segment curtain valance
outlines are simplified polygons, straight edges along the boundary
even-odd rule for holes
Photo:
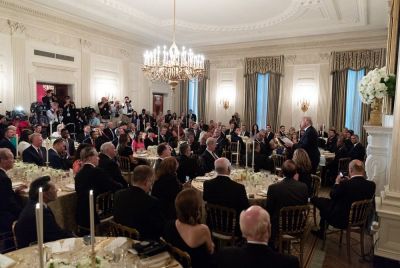
[[[263,74],[268,72],[275,73],[281,75],[283,75],[284,71],[284,56],[283,55],[279,56],[273,56],[259,57],[245,58],[245,71],[244,76],[250,75],[256,73],[263,73]]]
[[[339,52],[335,51],[331,53],[330,65],[331,73],[348,69],[359,70],[363,68],[370,70],[383,67],[386,63],[386,48],[381,48],[379,49],[362,50],[350,51],[341,51]]]

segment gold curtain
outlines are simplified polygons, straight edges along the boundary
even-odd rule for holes
[[[350,51],[332,52],[331,55],[331,73],[338,71],[344,70],[348,69],[359,70],[363,68],[369,69],[380,68],[386,65],[386,48],[381,48],[378,49]]]
[[[270,124],[272,127],[274,132],[278,131],[279,126],[278,125],[278,119],[279,121],[278,114],[279,105],[280,91],[280,85],[281,75],[274,73],[270,73],[269,77],[268,96],[268,107],[267,120],[267,124]]]
[[[203,78],[198,80],[198,99],[197,97],[198,103],[198,110],[197,119],[198,121],[202,120],[206,123],[206,106],[207,86],[207,80],[209,80],[210,74],[210,62],[209,60],[205,60],[205,73]]]
[[[180,86],[180,108],[181,112],[183,112],[187,113],[188,111],[188,87],[189,85],[188,80],[182,80],[179,82]],[[179,117],[179,114],[178,115]]]
[[[250,130],[256,120],[257,100],[257,73],[270,73],[269,96],[267,97],[273,99],[268,101],[268,122],[275,128],[278,120],[278,112],[280,89],[280,78],[283,74],[284,66],[284,56],[255,57],[245,59],[245,114],[244,119]]]
[[[332,77],[332,101],[331,103],[332,107],[330,117],[331,126],[335,127],[338,132],[341,132],[345,124],[345,106],[346,100],[347,78],[347,74],[348,70],[337,71],[333,72]]]

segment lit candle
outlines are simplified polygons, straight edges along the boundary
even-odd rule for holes
[[[38,249],[39,255],[39,266],[40,268],[44,268],[44,261],[43,242],[43,234],[41,231],[42,219],[40,216],[40,203],[37,203],[35,207],[36,224],[37,240]]]
[[[237,145],[237,160],[236,158],[237,162],[236,160],[237,165],[239,165],[239,144],[240,144],[238,140]]]
[[[90,238],[91,242],[92,254],[95,254],[94,248],[95,234],[94,216],[94,203],[93,190],[90,190],[89,193],[89,198],[90,216]]]
[[[46,162],[48,166],[49,160],[49,150],[50,142],[49,144],[46,140]]]
[[[157,127],[158,133],[157,137],[158,139],[158,145],[160,142],[160,126]]]
[[[252,167],[254,171],[254,161],[255,147],[255,142],[253,139],[252,157]]]
[[[51,140],[52,130],[52,122],[54,121],[50,121],[49,125],[50,123],[50,133],[49,137]]]
[[[179,119],[178,122],[178,143],[180,138],[179,132],[180,128]]]
[[[18,141],[19,139],[18,134],[16,134],[16,158],[18,158]]]
[[[245,166],[247,170],[248,162],[248,145],[246,141],[245,146],[245,153],[246,151],[245,156]]]

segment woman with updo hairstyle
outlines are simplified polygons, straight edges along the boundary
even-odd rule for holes
[[[308,188],[309,195],[311,195],[312,191],[311,186],[311,180],[312,182],[311,173],[312,165],[309,157],[307,153],[304,149],[300,148],[294,151],[292,160],[295,162],[297,169],[298,177],[298,181],[302,182],[306,184]]]
[[[181,191],[177,196],[175,200],[175,204],[177,219],[174,221],[167,223],[165,228],[163,237],[167,242],[180,249],[187,252],[191,258],[193,268],[197,268],[210,267],[211,254],[214,252],[214,245],[212,241],[210,231],[207,225],[200,224],[201,218],[201,207],[202,201],[198,191],[192,188],[188,188]]]

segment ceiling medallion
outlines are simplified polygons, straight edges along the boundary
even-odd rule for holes
[[[160,46],[150,51],[146,51],[144,55],[144,64],[142,69],[146,77],[151,80],[166,81],[170,86],[173,91],[179,83],[180,80],[195,79],[203,78],[204,72],[204,55],[195,55],[191,49],[187,50],[182,46],[181,52],[175,42],[175,36],[176,4],[174,0],[173,27],[173,41],[168,51],[166,46],[163,47],[163,50],[161,54]]]

